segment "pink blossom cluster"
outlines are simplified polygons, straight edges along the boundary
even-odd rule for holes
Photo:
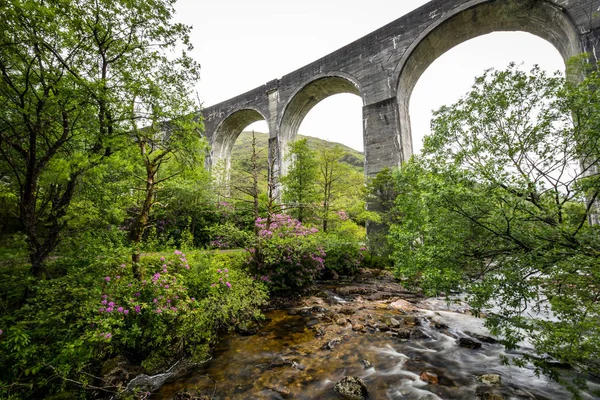
[[[229,242],[224,238],[220,236],[217,236],[216,238],[209,243],[209,247],[219,249],[228,249],[231,247]]]
[[[222,286],[229,288],[230,290],[232,286],[228,279],[229,277],[229,270],[226,268],[222,269],[224,270],[219,269],[218,268],[217,273],[223,276],[219,276],[218,281],[218,282],[211,284],[211,287],[215,287]]]
[[[318,232],[317,228],[303,226],[301,222],[287,215],[281,214],[276,214],[271,217],[270,223],[267,218],[259,218],[255,221],[255,225],[259,228],[259,236],[265,238],[270,237],[274,234],[280,237],[301,237],[313,234]]]

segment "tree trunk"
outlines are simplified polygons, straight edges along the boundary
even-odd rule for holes
[[[153,204],[155,182],[155,178],[157,171],[152,164],[147,164],[147,176],[144,201],[140,210],[134,221],[129,233],[129,238],[133,245],[132,256],[132,269],[136,279],[141,280],[141,276],[140,261],[141,257],[140,250],[140,245],[142,241],[144,232],[148,222],[149,214]]]

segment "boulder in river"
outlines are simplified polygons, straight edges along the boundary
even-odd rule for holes
[[[495,392],[488,387],[478,387],[476,390],[476,395],[478,399],[483,400],[505,400],[505,398],[502,394]]]
[[[396,331],[397,337],[402,340],[409,340],[411,336],[411,331],[408,329],[401,328]]]
[[[498,343],[498,340],[492,337],[479,334],[467,331],[465,331],[465,333],[473,338],[479,340],[477,341],[493,344]]]
[[[430,384],[437,385],[439,382],[438,376],[435,374],[427,371],[423,371],[420,375],[421,380]]]
[[[341,395],[346,399],[351,400],[363,400],[367,399],[368,393],[367,387],[360,377],[353,376],[345,377],[335,385],[334,390]]]
[[[477,380],[481,382],[489,385],[494,386],[500,385],[501,381],[501,379],[500,375],[496,374],[485,374],[483,375],[477,376]]]
[[[342,340],[339,338],[334,338],[325,344],[324,348],[327,349],[332,350],[338,345],[342,343]]]
[[[352,324],[352,329],[353,331],[362,332],[365,330],[365,325],[362,324],[357,322]]]
[[[393,302],[388,305],[388,308],[408,312],[416,311],[417,308],[411,303],[405,300],[401,299],[398,300]]]
[[[482,346],[481,342],[479,342],[473,339],[469,338],[464,338],[464,337],[458,339],[458,345],[461,347],[472,349],[480,349]]]

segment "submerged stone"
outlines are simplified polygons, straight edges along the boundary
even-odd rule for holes
[[[437,385],[439,382],[438,376],[435,374],[427,371],[423,371],[420,375],[421,380],[430,384]]]
[[[363,400],[367,399],[368,393],[367,387],[360,377],[353,376],[345,377],[335,385],[334,390],[341,395],[346,399],[351,400]]]
[[[458,340],[458,344],[460,347],[472,349],[479,349],[483,346],[482,345],[481,343],[473,339],[467,338],[459,338]]]
[[[500,375],[496,374],[486,374],[478,376],[477,375],[477,380],[483,383],[494,386],[500,385],[501,381],[501,379]]]

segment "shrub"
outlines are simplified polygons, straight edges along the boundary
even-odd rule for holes
[[[189,357],[197,361],[205,358],[220,329],[232,329],[260,316],[259,307],[266,299],[265,285],[254,280],[240,268],[242,257],[198,256],[188,260],[181,251],[165,257],[155,256],[143,258],[144,270],[150,271],[145,280],[136,282],[129,267],[110,258],[96,260],[94,264],[83,265],[78,261],[79,268],[64,266],[68,273],[60,278],[38,282],[29,290],[30,296],[24,306],[0,318],[0,398],[45,398],[71,390],[82,392],[90,384],[99,385],[92,376],[99,376],[101,365],[107,360],[118,355],[125,355],[131,362],[141,364],[146,373],[156,373],[178,358]]]
[[[225,222],[227,223],[212,226],[209,230],[209,234],[212,239],[208,246],[209,248],[218,249],[222,249],[243,248],[247,246],[251,239],[252,235],[251,233],[240,229],[233,222]]]
[[[357,240],[350,236],[344,236],[333,233],[331,234],[323,234],[319,235],[319,241],[323,246],[325,254],[325,267],[334,271],[339,274],[348,275],[356,273],[364,258],[363,254],[367,248]]]
[[[207,358],[209,346],[215,339],[218,329],[222,327],[235,327],[238,322],[257,316],[257,307],[263,303],[266,297],[264,288],[238,269],[220,268],[221,264],[211,265],[209,258],[204,257],[205,265],[192,265],[181,251],[176,250],[171,257],[152,258],[145,269],[152,271],[152,275],[139,282],[129,276],[110,274],[103,278],[103,294],[98,300],[98,310],[93,322],[96,328],[89,336],[90,341],[97,343],[109,353],[125,353],[136,354],[143,362],[143,366],[150,371],[160,369],[177,357],[187,354],[197,361]],[[127,271],[126,264],[122,264],[123,271]]]
[[[255,223],[259,229],[258,236],[255,240],[253,247],[249,249],[250,255],[249,264],[252,271],[275,290],[301,287],[312,283],[318,274],[324,267],[325,252],[319,242],[316,228],[311,228],[304,226],[298,221],[286,215],[277,214],[273,216],[270,222],[265,218],[258,218]]]

